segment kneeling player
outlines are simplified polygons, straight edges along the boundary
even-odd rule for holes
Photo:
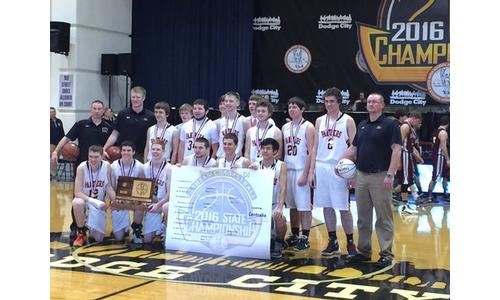
[[[272,205],[272,229],[271,256],[273,258],[280,258],[285,245],[284,238],[287,230],[286,219],[282,213],[286,196],[287,178],[287,170],[286,163],[276,159],[275,158],[280,147],[278,142],[272,138],[266,138],[261,143],[261,148],[262,160],[253,166],[257,165],[259,169],[271,169],[274,173]]]
[[[72,202],[77,228],[77,233],[75,241],[73,243],[74,246],[81,246],[85,244],[87,240],[85,228],[86,211],[88,214],[88,218],[86,224],[90,230],[90,234],[97,242],[101,242],[105,238],[106,224],[106,210],[108,206],[105,201],[105,194],[107,193],[111,200],[115,200],[115,193],[110,184],[111,167],[109,163],[103,160],[103,150],[102,146],[96,145],[89,146],[88,156],[88,160],[81,163],[77,168],[75,182],[75,197]]]
[[[153,200],[146,213],[144,219],[144,227],[143,231],[144,235],[144,243],[151,243],[157,232],[161,232],[166,223],[166,219],[168,215],[168,205],[170,190],[171,169],[171,165],[162,158],[165,150],[165,145],[163,141],[159,140],[155,140],[151,146],[152,160],[144,164],[144,170],[145,178],[151,178],[154,182],[154,189]],[[162,211],[165,217],[165,224],[163,224],[161,215]]]
[[[118,177],[122,176],[133,177],[144,177],[143,164],[138,160],[133,158],[136,151],[136,145],[131,141],[126,140],[122,142],[120,146],[121,150],[121,159],[114,161],[111,165],[112,172],[111,177],[111,183],[116,193]],[[120,241],[124,239],[125,232],[130,225],[130,217],[129,210],[120,210],[112,209],[112,229],[115,240]],[[133,233],[131,239],[132,243],[142,243],[142,225],[143,211],[134,211],[134,221],[132,224]]]

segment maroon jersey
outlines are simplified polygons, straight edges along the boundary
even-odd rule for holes
[[[440,141],[438,137],[441,132],[442,131],[447,129],[441,125],[434,133],[433,135],[432,158],[433,169],[432,180],[434,181],[441,177],[445,178],[449,178],[449,169],[446,163],[445,157],[440,146]],[[449,138],[448,136],[447,145],[448,154],[450,155]]]
[[[401,125],[408,124],[410,131],[406,138],[403,141],[401,156],[401,170],[395,175],[400,183],[406,185],[412,185],[414,182],[414,163],[412,154],[414,150],[415,144],[417,137],[416,131],[408,121],[404,121]]]
[[[406,151],[411,157],[411,155],[413,152],[417,138],[416,130],[415,130],[409,122],[403,122],[401,126],[404,124],[408,124],[409,128],[410,128],[410,132],[407,136],[405,140],[403,140],[403,146],[402,150],[403,152]]]

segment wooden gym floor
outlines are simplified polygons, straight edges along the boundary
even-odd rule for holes
[[[430,299],[448,299],[450,291],[450,230],[449,226],[450,212],[449,205],[440,200],[439,204],[418,208],[418,215],[410,216],[402,215],[395,206],[394,210],[395,232],[394,246],[395,260],[393,265],[381,270],[374,267],[372,263],[350,263],[346,262],[345,235],[339,223],[337,231],[342,255],[322,258],[321,251],[326,245],[328,240],[321,209],[313,210],[313,227],[310,234],[311,249],[303,253],[287,251],[282,259],[272,261],[232,257],[216,257],[203,254],[164,250],[160,241],[150,245],[135,245],[128,243],[114,243],[111,238],[98,245],[93,244],[77,249],[69,247],[68,240],[73,184],[53,181],[51,185],[51,226],[50,231],[51,299],[222,299],[227,296],[236,296],[240,299],[308,299],[315,298],[338,299],[405,299],[426,296]],[[378,259],[378,243],[374,232],[372,237],[374,249],[373,262]],[[352,203],[354,223],[357,219],[356,206]],[[112,226],[108,217],[108,232]],[[354,237],[357,242],[356,227]]]

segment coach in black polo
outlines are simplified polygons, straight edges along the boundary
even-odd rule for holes
[[[104,150],[115,144],[119,144],[126,139],[134,142],[137,148],[135,158],[141,161],[145,158],[143,154],[146,142],[147,129],[157,123],[153,112],[144,108],[144,102],[146,95],[146,91],[142,86],[137,86],[131,89],[131,107],[125,109],[119,112],[114,124],[114,129],[112,133],[104,146]]]
[[[84,119],[76,122],[69,131],[59,142],[52,154],[52,158],[53,162],[57,162],[60,151],[65,144],[71,141],[78,139],[78,144],[80,152],[75,164],[75,169],[82,162],[88,159],[88,148],[92,145],[99,145],[103,146],[105,144],[113,129],[112,125],[102,118],[104,109],[104,105],[102,101],[98,100],[94,100],[91,104],[91,115],[88,119]]]
[[[375,265],[380,268],[391,266],[393,258],[392,247],[394,232],[391,197],[394,175],[397,169],[401,153],[401,135],[398,125],[392,120],[383,115],[383,109],[385,105],[383,96],[377,93],[371,93],[367,100],[367,109],[370,118],[361,122],[357,128],[357,132],[352,144],[341,158],[356,159],[357,172],[355,193],[358,216],[358,253],[349,259],[354,262],[370,261],[372,252],[371,242],[373,218],[373,207],[375,210],[377,219],[375,224],[375,228],[380,248],[380,258]]]

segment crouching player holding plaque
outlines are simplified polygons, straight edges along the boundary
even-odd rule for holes
[[[151,243],[157,232],[162,232],[163,226],[166,226],[166,219],[168,215],[168,205],[171,180],[171,164],[162,159],[165,149],[165,143],[161,140],[157,139],[151,143],[151,148],[152,160],[144,164],[144,172],[145,178],[153,179],[154,183],[154,188],[152,204],[149,206],[144,218],[144,225],[143,229],[144,237],[144,243]],[[161,215],[162,211],[165,217],[165,224],[163,224]]]
[[[129,140],[125,140],[120,145],[121,155],[121,159],[114,161],[111,165],[112,172],[111,173],[111,182],[116,194],[117,193],[118,179],[120,177],[144,177],[143,164],[138,160],[133,158],[136,152],[136,148],[135,143]],[[128,209],[112,209],[112,229],[114,237],[116,241],[122,241],[124,238],[125,232],[130,225],[130,214]],[[139,210],[134,210],[134,220],[131,226],[133,230],[131,240],[134,243],[142,243],[142,221],[144,212]]]
[[[85,229],[86,211],[88,214],[86,225],[90,230],[90,234],[97,242],[101,242],[105,236],[106,228],[106,209],[109,207],[105,201],[105,193],[113,201],[115,197],[115,193],[110,184],[111,167],[109,163],[103,160],[103,150],[102,146],[96,145],[91,145],[88,151],[88,160],[81,163],[77,168],[74,189],[75,197],[72,202],[77,228],[77,234],[73,246],[79,247],[85,244],[87,240]]]
[[[275,158],[280,147],[279,143],[274,138],[265,138],[261,143],[261,151],[262,159],[260,162],[252,164],[249,168],[258,169],[271,169],[274,173],[273,191],[272,202],[272,210],[271,247],[271,258],[274,259],[282,257],[282,252],[285,246],[284,238],[287,230],[286,219],[283,214],[283,209],[286,197],[287,179],[287,170],[286,163]]]

